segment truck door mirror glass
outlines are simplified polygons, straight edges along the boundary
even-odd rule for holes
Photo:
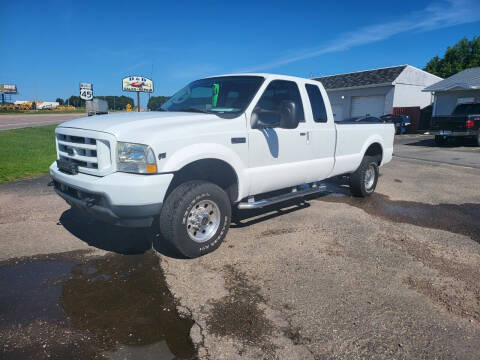
[[[296,102],[284,100],[282,103],[280,111],[280,127],[287,129],[294,129],[298,127],[299,122],[297,114],[297,107],[295,103]]]
[[[260,129],[267,128],[274,128],[280,126],[280,121],[281,117],[279,112],[265,109],[257,106],[252,113],[252,128]]]

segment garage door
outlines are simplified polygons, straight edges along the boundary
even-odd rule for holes
[[[343,119],[343,105],[339,104],[333,104],[331,105],[334,118],[334,121],[342,121]]]
[[[352,97],[351,115],[352,117],[369,115],[378,117],[384,115],[385,100],[385,96],[382,95],[380,96]]]

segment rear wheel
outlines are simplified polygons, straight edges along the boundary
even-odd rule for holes
[[[438,146],[445,146],[447,144],[448,140],[449,139],[443,136],[436,135],[435,138],[435,144]]]
[[[378,180],[379,173],[378,164],[378,159],[374,157],[370,156],[365,156],[362,161],[359,167],[355,172],[350,175],[350,188],[353,195],[357,197],[366,197],[372,194],[376,187]]]
[[[160,230],[163,236],[167,240],[185,257],[192,258],[204,255],[218,248],[225,237],[230,225],[231,217],[231,206],[229,198],[223,189],[212,183],[204,181],[190,181],[180,185],[173,190],[164,203],[160,216]]]

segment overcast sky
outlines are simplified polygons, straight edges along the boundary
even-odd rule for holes
[[[271,72],[306,77],[310,74],[317,76],[405,64],[409,64],[422,68],[431,57],[443,54],[448,45],[452,45],[465,35],[468,39],[480,34],[480,1],[471,0],[433,1],[328,1],[257,1],[157,1],[6,1],[0,9],[0,83],[16,83],[20,93],[13,100],[37,99],[50,101],[78,94],[78,82],[93,82],[95,95],[132,95],[121,91],[121,78],[128,75],[152,76],[155,84],[155,95],[170,95],[191,80],[208,75],[238,72]]]

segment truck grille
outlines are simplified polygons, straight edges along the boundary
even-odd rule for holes
[[[98,137],[94,136],[95,132],[87,131],[91,134],[81,134],[82,130],[63,128],[57,128],[56,133],[57,152],[58,158],[78,165],[78,171],[89,174],[101,176],[106,174],[112,167],[111,144],[109,139],[105,139],[103,134]]]

